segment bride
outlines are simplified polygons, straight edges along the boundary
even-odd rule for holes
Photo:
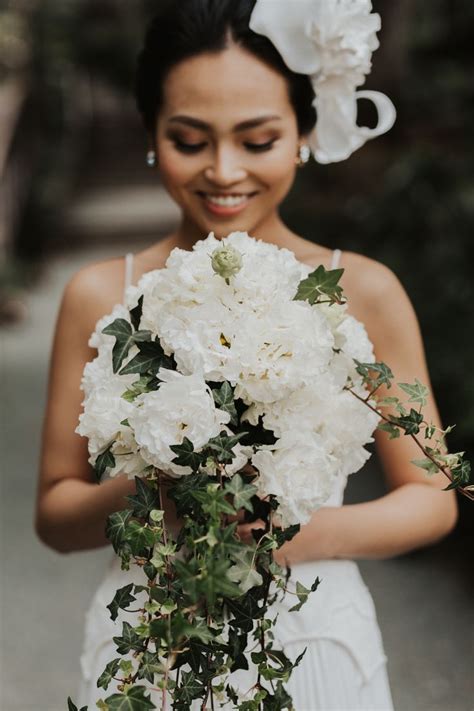
[[[150,270],[162,268],[174,247],[189,250],[212,230],[219,239],[234,231],[246,231],[254,237],[292,250],[301,262],[330,269],[340,265],[345,269],[341,282],[352,315],[365,324],[377,358],[392,367],[396,382],[430,382],[416,314],[398,278],[385,266],[360,254],[329,249],[325,244],[306,241],[282,222],[278,209],[291,188],[297,170],[313,155],[320,163],[343,160],[368,139],[389,129],[394,119],[393,105],[382,93],[354,91],[368,73],[379,20],[366,1],[293,0],[182,0],[165,3],[150,27],[138,63],[136,95],[150,143],[146,159],[182,211],[178,229],[141,252],[87,266],[72,277],[65,290],[56,327],[45,421],[36,524],[39,537],[56,551],[67,552],[109,545],[103,530],[108,514],[126,507],[124,496],[133,492],[135,483],[122,476],[96,485],[91,474],[86,441],[75,433],[81,408],[80,382],[85,363],[96,355],[87,342],[97,320],[122,301],[124,289]],[[455,493],[440,491],[447,484],[442,474],[429,477],[409,462],[420,454],[411,437],[391,440],[379,430],[375,439],[389,492],[378,500],[352,505],[342,505],[345,481],[293,540],[276,554],[291,563],[293,577],[307,585],[318,575],[323,582],[299,613],[281,614],[274,632],[290,657],[309,647],[287,686],[298,711],[393,708],[381,636],[371,596],[353,559],[392,557],[439,540],[453,529],[457,516]],[[105,608],[125,577],[115,556],[87,612],[79,703],[95,708],[95,701],[114,692],[100,693],[95,682],[115,653],[112,637],[118,631]],[[362,95],[373,100],[380,116],[378,126],[371,130],[356,125],[356,98]],[[436,404],[431,397],[425,410],[425,418],[440,426]],[[180,526],[169,501],[165,519],[169,527]],[[249,540],[251,524],[239,525],[240,537]]]

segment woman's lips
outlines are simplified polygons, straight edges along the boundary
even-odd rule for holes
[[[220,216],[231,216],[241,212],[246,208],[250,201],[257,193],[239,193],[223,195],[212,194],[200,191],[197,193],[202,200],[206,209],[212,214]]]

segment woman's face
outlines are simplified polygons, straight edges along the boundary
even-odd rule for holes
[[[164,83],[163,104],[157,123],[155,142],[160,172],[165,187],[182,210],[186,223],[205,237],[212,230],[218,238],[234,231],[252,231],[273,217],[293,183],[299,140],[296,116],[290,102],[285,78],[248,52],[233,44],[221,52],[203,54],[183,61],[171,70]]]

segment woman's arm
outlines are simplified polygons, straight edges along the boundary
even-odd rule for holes
[[[454,528],[457,518],[457,505],[455,491],[441,491],[450,481],[441,473],[430,476],[409,461],[424,456],[411,437],[401,434],[399,439],[389,440],[387,433],[378,430],[375,434],[376,444],[389,490],[388,494],[374,501],[339,507],[324,507],[313,514],[312,519],[293,540],[284,545],[276,555],[277,561],[282,562],[286,559],[291,563],[324,558],[386,558],[402,554],[414,549],[435,543],[446,535]],[[398,279],[388,268],[369,260],[372,265],[364,289],[364,302],[360,302],[360,313],[353,314],[364,321],[374,346],[377,360],[386,362],[394,373],[394,382],[414,382],[415,378],[430,388],[430,383],[418,321],[409,299]],[[430,395],[428,403],[423,409],[425,419],[441,428],[441,423],[434,398]],[[406,394],[394,385],[390,390],[380,391],[380,396],[395,395],[405,402]],[[247,531],[239,528],[241,534],[244,538]]]
[[[45,544],[60,552],[94,548],[106,545],[105,524],[109,513],[128,507],[124,497],[135,492],[135,483],[122,476],[98,485],[88,461],[87,440],[74,432],[82,407],[83,393],[79,387],[85,363],[95,357],[96,352],[88,347],[87,342],[98,318],[112,309],[114,302],[109,296],[106,302],[101,295],[103,284],[111,283],[111,278],[117,279],[117,273],[110,274],[110,263],[89,266],[76,274],[66,287],[57,321],[51,360],[47,405],[43,431],[42,451],[36,510],[36,532]],[[174,512],[170,501],[167,505],[168,521]]]

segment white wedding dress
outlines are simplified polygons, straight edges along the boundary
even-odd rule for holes
[[[277,604],[278,618],[273,630],[276,639],[290,659],[294,659],[306,647],[307,651],[286,685],[297,711],[393,711],[393,706],[386,666],[386,658],[373,600],[355,562],[351,560],[333,559],[316,561],[294,565],[292,569],[292,581],[299,581],[309,588],[318,576],[322,582],[298,613],[288,611],[295,603],[295,598],[290,596]],[[119,656],[111,637],[121,635],[123,619],[134,625],[133,614],[122,611],[117,620],[112,622],[106,607],[112,600],[117,589],[132,581],[143,584],[144,578],[142,571],[136,568],[127,572],[121,571],[119,558],[115,554],[86,614],[85,634],[81,664],[82,675],[77,705],[88,705],[90,711],[96,708],[96,701],[117,693],[116,682],[112,683],[106,691],[97,688],[96,682],[108,662]],[[251,665],[249,671],[239,670],[231,675],[229,682],[243,694],[255,683],[256,678]],[[341,506],[346,482],[344,477],[325,506]],[[130,284],[133,266],[133,255],[127,254],[125,288]],[[151,691],[151,697],[157,708],[161,709],[161,692]],[[336,268],[341,252],[335,249],[331,268]],[[233,708],[230,704],[220,706],[216,703],[216,708]],[[199,709],[201,704],[194,702],[192,709]]]

